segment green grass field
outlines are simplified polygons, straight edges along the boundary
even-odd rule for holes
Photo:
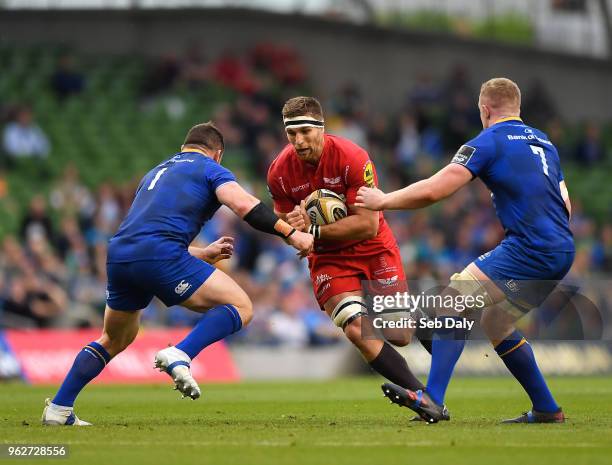
[[[201,400],[179,400],[169,386],[92,386],[84,391],[77,405],[77,415],[96,424],[90,428],[42,428],[40,420],[44,397],[51,395],[55,389],[14,384],[0,385],[0,443],[68,444],[70,448],[69,459],[6,459],[24,463],[75,463],[92,465],[153,464],[357,464],[494,464],[609,464],[612,456],[612,378],[552,378],[550,383],[568,418],[566,425],[498,425],[500,419],[521,413],[529,403],[518,386],[510,378],[454,379],[447,398],[453,421],[434,425],[408,422],[411,411],[391,405],[383,398],[376,378],[345,379],[329,382],[248,383],[206,386]]]

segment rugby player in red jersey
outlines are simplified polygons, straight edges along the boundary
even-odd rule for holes
[[[368,335],[374,334],[367,314],[362,282],[375,283],[367,290],[375,294],[394,294],[407,289],[398,245],[382,214],[354,206],[357,192],[361,186],[376,187],[377,177],[373,163],[365,150],[347,139],[325,134],[323,114],[320,103],[314,97],[295,97],[285,103],[282,113],[286,133],[290,143],[283,149],[270,166],[267,179],[276,214],[287,221],[296,229],[311,232],[315,237],[314,251],[308,258],[314,293],[320,306],[344,332],[348,339],[355,345],[372,368],[386,378],[404,387],[423,386],[410,370],[404,358],[387,342],[379,338],[362,336],[362,329],[367,329]],[[331,190],[345,197],[349,215],[329,225],[312,225],[304,209],[304,198],[317,189]],[[411,341],[404,331],[402,339],[392,341],[397,345],[404,345]]]

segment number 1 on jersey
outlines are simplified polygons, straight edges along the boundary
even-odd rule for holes
[[[535,155],[539,155],[540,158],[543,166],[543,171],[546,176],[550,175],[549,174],[548,170],[548,166],[545,155],[544,149],[541,147],[533,145],[530,145],[532,151]]]
[[[150,190],[154,189],[155,186],[159,179],[162,175],[168,168],[166,167],[167,168],[163,168],[158,171],[148,187],[147,191],[148,190]]]

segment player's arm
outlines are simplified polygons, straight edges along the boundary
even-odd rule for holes
[[[309,253],[313,243],[313,236],[298,231],[283,220],[277,217],[272,210],[255,197],[246,191],[235,180],[221,185],[216,190],[216,195],[219,201],[231,209],[234,213],[245,221],[253,228],[271,234],[276,235],[282,238],[297,249],[301,251],[302,255]]]
[[[221,260],[228,259],[233,255],[233,249],[234,237],[224,236],[204,247],[189,246],[188,251],[191,255],[204,261],[210,264],[213,264]]]
[[[328,240],[359,240],[372,239],[378,234],[379,218],[379,214],[363,208],[357,207],[353,204],[348,206],[352,214],[331,224],[321,226],[320,233],[320,238]]]
[[[378,189],[372,189],[365,187],[360,188],[357,195],[357,206],[374,210],[399,209],[416,209],[426,207],[450,196],[473,179],[472,172],[459,164],[451,163],[427,179],[419,181],[399,190],[391,192],[386,194]]]
[[[317,238],[328,240],[365,240],[374,238],[378,233],[380,217],[379,213],[368,210],[355,205],[355,199],[358,189],[365,185],[376,185],[377,180],[375,168],[367,152],[362,149],[349,149],[341,151],[343,158],[341,163],[347,165],[343,171],[346,185],[346,202],[351,214],[331,224],[318,226],[314,231]],[[306,228],[310,228],[310,220],[304,209],[304,201],[299,209]]]
[[[559,184],[561,195],[566,207],[566,208],[568,212],[568,216],[571,220],[571,214],[572,210],[571,207],[571,203],[568,190],[566,184],[564,180],[561,180]]]
[[[331,224],[318,226],[317,238],[328,240],[361,240],[372,239],[378,234],[379,218],[379,213],[371,211],[367,209],[357,207],[353,205],[348,205],[352,214]],[[288,214],[288,220],[290,224],[300,230],[308,231],[311,225],[310,220],[305,210],[305,205],[303,200],[301,205]]]

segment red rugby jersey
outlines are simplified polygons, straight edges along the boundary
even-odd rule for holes
[[[327,189],[345,196],[347,205],[353,205],[359,188],[363,186],[377,186],[377,176],[374,166],[365,150],[347,139],[336,136],[325,134],[323,152],[318,164],[315,166],[300,160],[291,144],[287,145],[270,165],[267,180],[269,190],[274,202],[275,210],[282,213],[288,213],[312,192],[318,189]],[[315,252],[320,253],[352,247],[351,252],[356,255],[377,253],[376,251],[396,247],[396,241],[381,211],[380,213],[378,233],[375,238],[367,240],[334,241],[330,240],[317,240],[315,244]]]

